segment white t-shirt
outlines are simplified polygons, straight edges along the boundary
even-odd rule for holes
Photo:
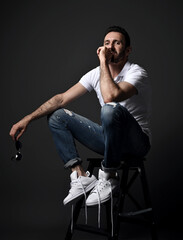
[[[131,97],[130,98],[120,102],[119,103],[127,109],[133,116],[137,121],[141,127],[144,132],[149,136],[150,140],[151,140],[150,122],[151,106],[151,89],[148,80],[146,71],[143,68],[136,64],[132,64],[128,62],[124,65],[124,66],[120,73],[118,75],[114,80],[117,84],[118,83],[122,81],[125,81],[135,86],[138,91],[138,94]],[[100,68],[99,66],[85,74],[79,81],[89,92],[93,90],[94,89],[101,105],[102,107],[104,104],[103,97],[102,97],[100,89]]]

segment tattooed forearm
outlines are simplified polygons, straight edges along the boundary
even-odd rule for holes
[[[57,94],[59,95],[56,95],[43,104],[37,109],[29,115],[30,117],[30,121],[34,120],[49,114],[57,109],[62,106],[62,94]]]

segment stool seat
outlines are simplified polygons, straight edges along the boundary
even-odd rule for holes
[[[106,229],[103,229],[95,227],[77,223],[78,218],[83,205],[84,197],[83,197],[76,202],[73,213],[73,230],[71,230],[71,221],[65,238],[67,240],[71,240],[73,234],[75,230],[78,230],[97,234],[106,236],[106,239],[117,240],[119,236],[120,227],[120,223],[123,222],[143,224],[150,226],[151,232],[151,236],[153,240],[157,240],[156,230],[152,208],[148,185],[144,165],[144,161],[146,161],[146,158],[129,157],[122,160],[121,163],[121,167],[117,170],[121,171],[120,182],[120,191],[116,194],[114,196],[116,199],[113,204],[113,216],[111,216],[111,200],[103,203],[106,209]],[[144,206],[142,207],[134,196],[129,191],[131,187],[139,175],[144,199]],[[95,168],[100,168],[103,158],[88,158],[87,161],[89,162],[87,170],[92,174]],[[133,204],[138,210],[134,211],[124,212],[124,205],[126,196],[128,196]],[[113,217],[113,234],[111,234],[111,230],[112,226],[111,221],[111,217]],[[130,171],[133,174],[129,174]]]

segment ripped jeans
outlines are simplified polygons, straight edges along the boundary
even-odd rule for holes
[[[125,158],[130,156],[143,157],[148,153],[150,146],[149,137],[144,133],[139,125],[132,115],[128,112],[129,111],[118,103],[114,103],[110,104],[105,104],[101,109],[101,125],[97,124],[86,118],[66,109],[59,109],[48,116],[48,124],[53,136],[54,141],[59,154],[64,163],[64,167],[67,168],[71,167],[82,162],[77,151],[75,143],[75,139],[88,148],[104,156],[104,160],[102,162],[102,169],[105,171],[114,171],[120,167],[120,162]]]

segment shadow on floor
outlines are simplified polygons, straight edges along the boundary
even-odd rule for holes
[[[1,232],[0,239],[3,240],[64,240],[65,238],[66,229],[65,227],[49,228],[31,228],[25,227],[27,228],[11,229],[3,229]],[[151,240],[151,238],[150,234],[148,230],[138,226],[131,225],[129,226],[123,226],[121,227],[119,239],[128,240]],[[159,227],[158,230],[158,239],[161,240],[182,240],[183,238],[183,233],[182,229],[174,227],[174,228],[167,227],[167,229],[164,227]],[[95,234],[86,233],[78,231],[75,231],[72,240],[105,240],[108,238],[101,236],[99,236]]]

